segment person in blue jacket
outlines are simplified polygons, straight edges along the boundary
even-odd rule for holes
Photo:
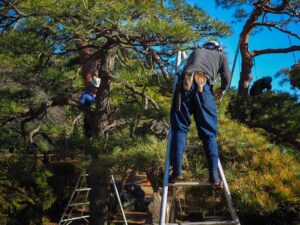
[[[173,169],[169,182],[179,182],[183,180],[182,171],[182,163],[183,155],[186,143],[186,138],[191,122],[190,116],[193,115],[195,120],[199,138],[203,143],[204,150],[208,161],[209,171],[209,182],[214,185],[219,185],[221,182],[218,172],[218,146],[216,141],[216,137],[218,133],[218,115],[213,93],[213,85],[219,73],[221,77],[221,88],[218,93],[218,100],[221,100],[229,84],[231,75],[227,58],[218,42],[214,41],[209,41],[203,45],[203,48],[195,49],[188,58],[186,66],[184,67],[182,81],[180,86],[174,94],[171,110],[171,127],[172,131],[171,152],[171,165]],[[179,94],[181,100],[178,101]]]
[[[92,123],[91,125],[92,119],[90,119],[94,116],[94,112],[93,107],[95,106],[96,100],[96,94],[101,82],[101,79],[96,77],[92,80],[92,81],[91,85],[88,90],[87,90],[83,93],[82,94],[79,100],[79,107],[84,113],[84,128],[85,136],[87,137],[91,137],[92,135]]]

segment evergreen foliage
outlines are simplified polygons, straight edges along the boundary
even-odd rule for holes
[[[48,184],[48,178],[52,176],[51,172],[45,168],[41,167],[36,170],[33,170],[32,165],[32,161],[22,158],[3,161],[1,161],[0,177],[1,207],[1,219],[4,220],[4,224],[42,224],[45,211],[50,208],[55,200],[55,196],[52,194],[52,190]]]
[[[296,98],[287,94],[266,93],[255,97],[250,97],[246,98],[242,101],[234,97],[232,99],[229,105],[228,112],[232,118],[237,119],[247,124],[251,127],[256,128],[263,128],[268,132],[273,135],[273,139],[281,142],[285,141],[299,147],[300,133],[299,120],[300,122],[300,110],[299,103]],[[270,135],[271,140],[272,139],[272,135]]]

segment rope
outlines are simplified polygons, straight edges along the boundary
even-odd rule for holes
[[[254,72],[255,76],[255,80],[259,79],[258,78],[257,76],[256,63],[255,58],[253,58]]]
[[[232,80],[235,67],[239,51],[239,49],[240,39],[239,39],[236,50],[233,63],[231,71],[231,76],[229,84],[228,89],[230,88]]]
[[[292,46],[292,42],[289,34],[287,34],[288,39],[290,47]],[[295,53],[293,50],[292,52],[294,60],[294,63],[297,64],[296,55],[295,57]],[[283,22],[285,29],[286,30],[288,31],[287,27],[287,23],[285,22]],[[284,18],[282,14],[281,17],[282,22]]]
[[[292,52],[295,64],[297,64],[296,55],[295,57],[295,53],[293,50]],[[288,36],[289,43],[291,47],[292,45],[292,44],[291,40],[290,35],[286,35]],[[287,26],[285,25],[286,30],[287,28]]]

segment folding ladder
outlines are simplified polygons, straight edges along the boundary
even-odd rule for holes
[[[168,140],[166,157],[164,174],[163,187],[161,206],[160,213],[160,218],[159,225],[164,225],[177,224],[172,221],[174,223],[166,223],[167,206],[168,186],[173,187],[173,198],[175,197],[176,189],[177,187],[198,186],[211,186],[210,182],[180,182],[169,184],[169,175],[170,161],[171,143],[172,131],[170,126],[168,137]],[[219,159],[218,164],[218,171],[221,179],[223,183],[223,189],[226,200],[229,210],[231,216],[231,220],[217,221],[212,221],[190,222],[181,222],[180,225],[241,225],[235,209],[233,205],[231,194],[228,185],[222,166]],[[174,218],[174,210],[171,212],[173,213],[172,217]]]
[[[60,220],[59,225],[67,225],[79,220],[82,221],[82,224],[88,224],[89,222],[88,218],[90,217],[89,215],[84,212],[88,209],[89,204],[90,204],[88,200],[89,191],[92,189],[87,186],[87,179],[86,179],[88,175],[86,172],[82,172],[79,177],[77,181],[74,189],[62,216]],[[81,207],[81,211],[79,214],[75,212],[77,207]]]
[[[87,210],[90,203],[88,200],[89,192],[92,189],[87,186],[87,179],[85,179],[89,176],[84,170],[80,175],[77,181],[73,192],[66,207],[62,216],[60,220],[59,225],[68,225],[75,221],[81,221],[80,225],[81,224],[89,224],[89,220],[87,219],[91,216],[87,214],[84,214],[85,210]],[[113,184],[115,193],[116,193],[117,199],[121,210],[125,225],[128,225],[124,210],[121,201],[115,181],[115,180],[112,174],[111,179],[111,183]],[[77,206],[81,206],[82,211],[81,211],[80,215],[76,215],[74,211]]]

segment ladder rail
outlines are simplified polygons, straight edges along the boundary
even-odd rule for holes
[[[166,218],[167,202],[168,189],[169,177],[170,159],[171,146],[172,130],[171,125],[170,125],[168,137],[167,150],[166,155],[165,166],[163,183],[162,198],[161,203],[160,216],[159,225],[165,225]]]
[[[84,201],[87,202],[88,202],[88,204],[83,204],[83,207],[81,215],[83,215],[83,214],[87,207],[86,207],[89,203],[88,198],[89,196],[89,192],[91,190],[89,190],[87,191],[86,192],[86,193]]]
[[[122,212],[123,217],[125,224],[126,225],[128,225],[125,213],[123,209],[123,208],[120,197],[118,191],[114,178],[113,174],[111,177],[112,177],[112,181],[115,191],[120,207],[120,208]]]
[[[218,160],[218,170],[224,185],[224,188],[223,188],[225,196],[229,209],[232,219],[238,223],[239,225],[240,223],[239,219],[238,217],[234,205],[233,207],[233,203],[231,195],[227,181],[224,173],[223,168],[219,159]]]

